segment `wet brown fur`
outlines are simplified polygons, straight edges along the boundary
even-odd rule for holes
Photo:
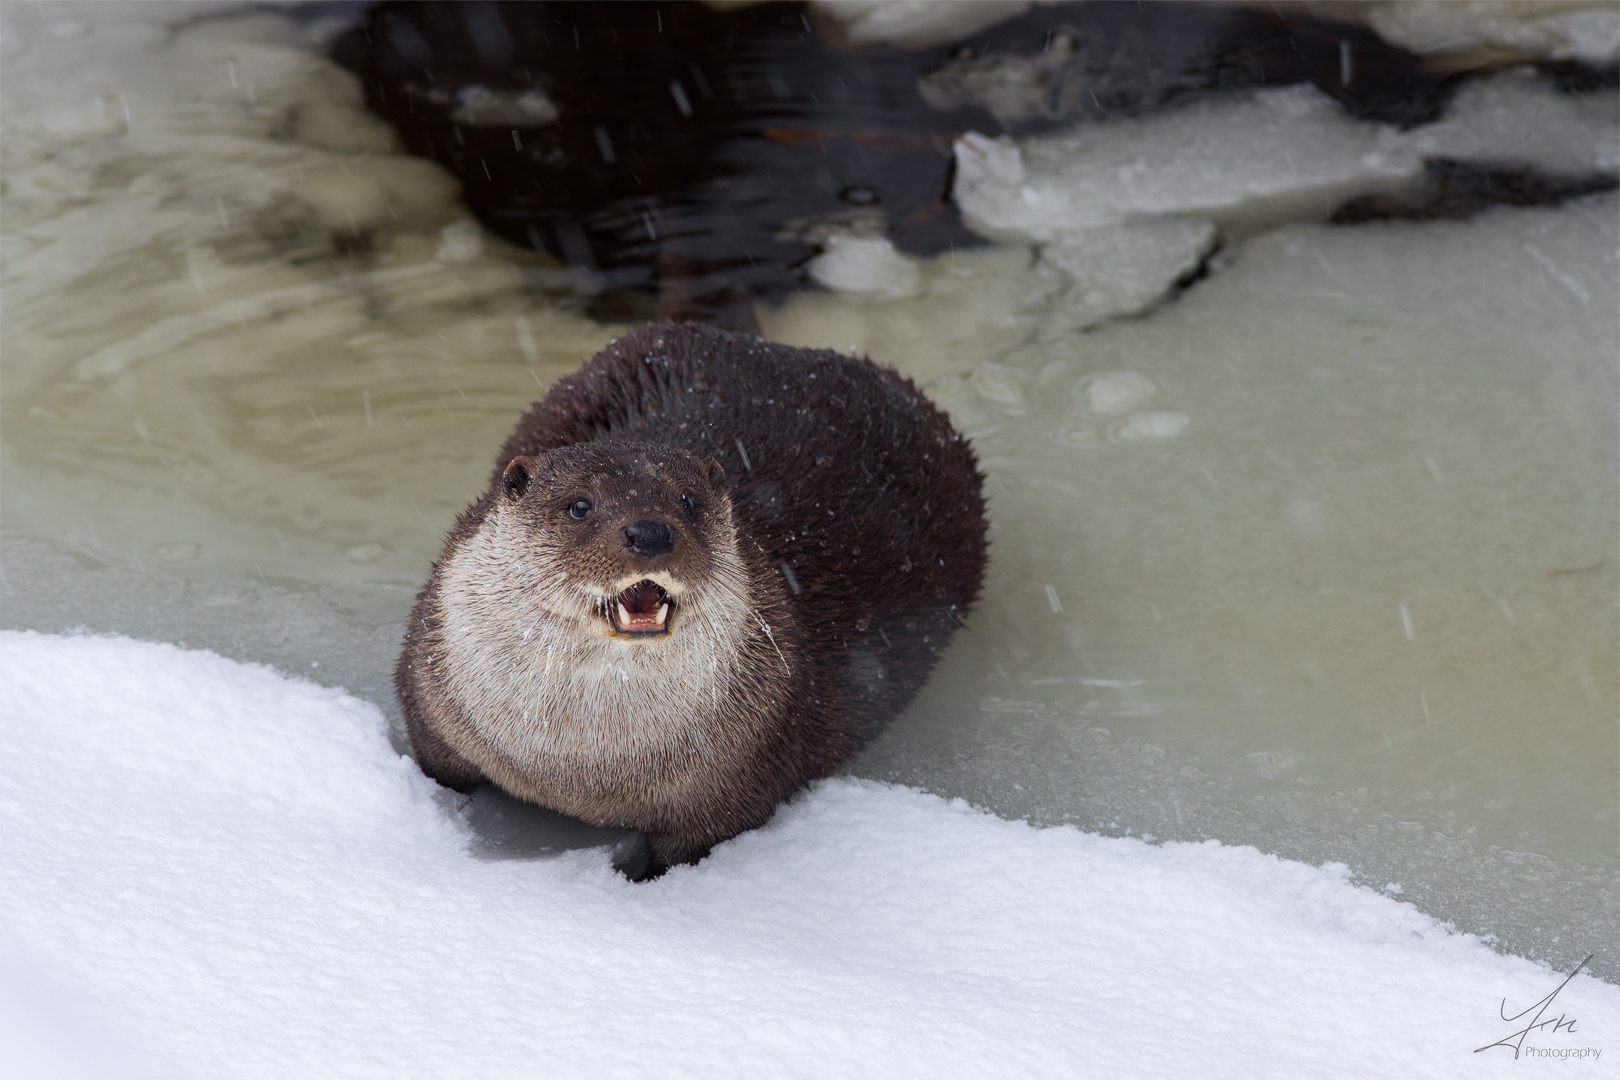
[[[413,612],[395,679],[412,746],[425,773],[463,791],[488,777],[517,795],[593,821],[638,829],[647,836],[653,869],[701,858],[712,845],[768,820],[778,802],[811,780],[831,773],[912,700],[978,593],[987,559],[981,482],[970,447],[909,380],[865,361],[694,325],[656,324],[616,340],[522,417],[497,459],[489,490],[460,515]],[[570,602],[567,582],[625,580],[642,572],[699,587],[684,605],[676,592],[670,638],[619,645],[580,644],[581,655],[624,658],[643,680],[618,685],[588,674],[562,703],[547,694],[562,668],[540,667],[522,627],[543,626]],[[621,523],[649,516],[675,528],[675,549],[645,560],[614,541]],[[645,674],[684,654],[627,651],[697,647],[703,659],[677,679]],[[597,533],[563,522],[566,506],[588,489]],[[569,742],[555,732],[592,722],[610,738]],[[695,521],[677,509],[682,492],[700,503]],[[714,669],[720,680],[704,689],[703,672]]]

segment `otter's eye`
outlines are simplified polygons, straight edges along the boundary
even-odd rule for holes
[[[569,508],[569,516],[575,520],[582,520],[591,512],[592,504],[587,500],[582,498],[574,501]]]
[[[692,499],[686,495],[682,495],[679,501],[680,507],[685,517],[690,521],[695,520],[696,516],[696,507]]]

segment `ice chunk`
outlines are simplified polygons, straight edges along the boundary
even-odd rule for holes
[[[1046,329],[1046,334],[1087,327],[1117,316],[1137,314],[1162,299],[1171,284],[1194,271],[1214,247],[1217,231],[1213,223],[1168,216],[1164,219],[1117,223],[1065,232],[1043,246],[1039,268],[1058,272],[1070,285],[1056,305],[1055,316]]]
[[[1541,60],[1575,59],[1593,65],[1614,64],[1620,51],[1620,12],[1611,1],[1529,0],[1420,0],[1393,3],[1335,5],[1337,13],[1357,16],[1388,42],[1419,54],[1459,54],[1473,58],[1484,52]]]
[[[812,259],[807,268],[812,280],[826,287],[841,291],[861,293],[877,293],[896,298],[916,296],[921,288],[921,276],[916,262],[899,253],[888,239],[835,234],[827,238],[824,252]]]
[[[1303,216],[1325,217],[1335,205],[1354,194],[1396,190],[1415,183],[1422,175],[1422,158],[1390,128],[1355,121],[1316,88],[1302,85],[1198,104],[1142,120],[1092,125],[1061,135],[1022,141],[969,134],[957,143],[956,199],[970,225],[993,237],[1051,240],[1067,232],[1158,214],[1197,216],[1224,223],[1254,225]]]
[[[1530,69],[1513,69],[1487,80],[1471,82],[1459,90],[1445,117],[1439,122],[1415,129],[1405,138],[1421,155],[1451,158],[1470,163],[1530,167],[1546,173],[1583,175],[1594,172],[1613,172],[1620,167],[1620,99],[1612,92],[1572,95],[1559,92],[1551,82]]]
[[[812,8],[841,24],[851,43],[859,45],[891,45],[914,49],[943,44],[1024,13],[1030,6],[1028,0],[813,0]]]
[[[440,243],[435,256],[440,262],[455,263],[473,262],[483,255],[484,248],[482,231],[476,223],[470,220],[463,220],[444,227],[440,232]]]
[[[914,298],[902,299],[885,292],[819,291],[804,293],[778,308],[761,307],[757,313],[767,338],[789,344],[836,349],[855,354],[885,355],[925,353],[928,358],[910,371],[915,377],[928,378],[968,370],[974,358],[998,353],[1027,338],[1042,323],[1045,301],[1068,286],[1056,275],[1031,275],[1032,251],[1026,246],[1009,245],[971,250],[959,250],[917,263],[920,291]]]

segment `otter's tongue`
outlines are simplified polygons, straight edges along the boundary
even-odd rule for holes
[[[655,632],[664,630],[669,608],[664,590],[651,581],[643,580],[620,593],[616,599],[619,630],[627,632]]]

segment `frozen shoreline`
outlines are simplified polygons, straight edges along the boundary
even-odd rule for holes
[[[381,711],[346,694],[206,653],[122,638],[0,633],[0,720],[8,843],[0,852],[7,965],[0,982],[0,1026],[29,1035],[44,1076],[77,1062],[142,1060],[154,1074],[214,1076],[518,1074],[542,1067],[564,1075],[1023,1075],[1198,1076],[1493,1075],[1517,1065],[1509,1050],[1472,1051],[1511,1032],[1495,1009],[1551,993],[1563,976],[1447,930],[1409,906],[1346,882],[1343,867],[1314,868],[1218,843],[1159,845],[1007,821],[906,788],[848,779],[828,781],[701,863],[640,887],[614,875],[601,848],[535,861],[480,861],[432,783],[390,747]],[[1526,1043],[1557,1050],[1604,1046],[1620,1017],[1620,988],[1581,975],[1562,991],[1556,1006],[1585,1025]]]

